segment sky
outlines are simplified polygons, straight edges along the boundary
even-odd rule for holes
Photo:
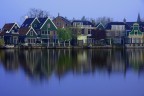
[[[88,18],[95,18],[102,17],[104,16],[113,18],[114,21],[123,21],[123,18],[126,18],[127,21],[136,21],[137,19],[138,13],[140,13],[142,19],[143,18],[144,20],[144,0],[1,0],[0,13],[1,11],[0,18],[0,28],[2,28],[5,23],[17,22],[19,24],[23,23],[24,17],[31,8],[36,8],[48,11],[51,15],[55,17],[60,13],[61,16],[66,17],[69,19],[76,18],[74,19],[79,19],[83,16],[87,17]]]

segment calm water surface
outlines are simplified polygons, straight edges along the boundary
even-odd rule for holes
[[[139,49],[135,50],[112,50],[110,49],[106,50],[102,49],[100,50],[96,49],[90,50],[81,50],[83,49],[75,50],[67,50],[69,49],[63,50],[51,50],[53,49],[47,50],[43,49],[43,50],[38,49],[36,50],[0,50],[0,96],[144,96],[144,50]]]

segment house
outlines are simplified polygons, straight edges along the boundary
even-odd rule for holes
[[[136,23],[138,22],[134,23],[133,24],[131,27],[132,28],[131,31],[128,32],[128,40],[127,45],[132,46],[144,46],[144,23]]]
[[[55,42],[57,39],[57,32],[56,34],[57,28],[54,23],[50,18],[38,18],[38,19],[40,22],[39,30],[37,30],[38,36],[40,42],[45,44]]]
[[[18,38],[19,32],[18,34],[19,26],[17,23],[6,23],[3,27],[0,33],[1,38],[5,38],[4,39],[5,44],[17,44],[18,42]]]
[[[92,39],[90,38],[91,36],[92,29],[95,29],[94,25],[89,21],[78,20],[74,20],[72,23],[72,27],[71,27],[73,31],[73,34],[75,34],[78,42],[77,41],[78,45],[80,45],[87,44],[92,42]]]
[[[107,42],[105,42],[106,37],[106,33],[105,28],[102,23],[98,23],[96,26],[96,29],[92,29],[92,33],[90,38],[92,38],[92,42],[94,45],[97,44],[102,44],[102,45]]]
[[[55,35],[56,35],[56,32],[57,28],[50,18],[39,18],[35,17],[37,18],[26,18],[26,19],[20,28],[20,31],[18,32],[21,32],[19,38],[21,43],[24,43],[26,40],[26,42],[31,44],[38,43],[47,44],[51,42],[51,41],[55,41],[52,39],[57,39]],[[28,33],[30,29],[34,32],[32,33],[37,33],[35,34],[30,36],[27,34],[25,33]],[[23,31],[25,32],[22,32]],[[31,41],[28,41],[29,40]]]
[[[105,28],[106,32],[106,36],[107,42],[109,45],[116,44],[120,44],[124,45],[125,41],[125,37],[127,33],[127,31],[131,30],[130,29],[130,25],[129,27],[126,23],[122,22],[111,22],[107,24],[106,24]]]
[[[37,34],[35,30],[34,30],[32,26],[30,27],[24,27],[19,29],[19,43],[22,44],[30,44],[34,45],[36,42],[37,38]]]
[[[57,17],[53,19],[53,21],[57,28],[66,28],[71,26],[71,22],[67,19],[61,16],[59,16],[59,13]]]

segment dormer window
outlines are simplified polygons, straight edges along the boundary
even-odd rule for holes
[[[33,36],[33,31],[30,31],[30,36]]]
[[[17,29],[17,26],[15,26],[15,29]]]
[[[137,35],[138,35],[138,31],[134,31],[134,34]]]
[[[10,31],[13,33],[14,33],[14,30]]]

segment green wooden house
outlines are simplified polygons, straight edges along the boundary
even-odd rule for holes
[[[132,29],[129,33],[128,35],[129,41],[129,42],[132,46],[139,45],[139,46],[144,44],[144,32],[142,24],[136,23],[134,23],[132,27]]]
[[[55,42],[57,38],[57,33],[56,35],[57,28],[53,22],[50,18],[38,18],[38,19],[41,23],[39,29],[37,30],[38,36],[38,41],[39,41],[44,44],[46,44],[50,43]]]

